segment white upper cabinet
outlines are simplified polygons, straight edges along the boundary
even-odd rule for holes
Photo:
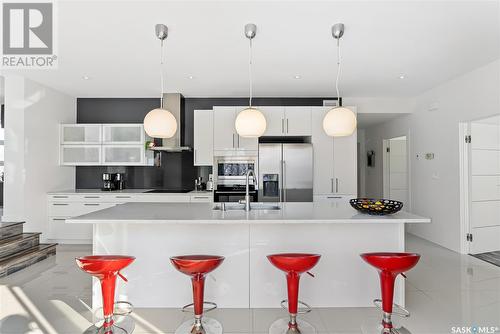
[[[331,194],[340,195],[351,195],[355,196],[357,193],[357,132],[355,131],[353,135],[346,137],[331,137],[326,134],[323,129],[322,122],[325,115],[331,108],[329,107],[312,107],[312,134],[311,141],[313,145],[314,153],[314,183],[313,187],[315,195],[327,195]],[[349,108],[355,111],[355,107],[347,107]]]
[[[311,136],[311,107],[258,107],[263,113],[266,118],[267,126],[264,136]]]
[[[102,165],[118,165],[122,166],[139,165],[145,165],[145,149],[144,145],[102,145]]]
[[[212,110],[194,110],[194,166],[213,166],[213,151],[214,129],[214,121],[213,116],[214,114]]]
[[[61,124],[60,129],[60,164],[73,166],[86,165],[118,165],[122,166],[135,165],[153,165],[152,151],[146,152],[145,145],[145,141],[150,138],[144,132],[143,124]]]
[[[284,136],[284,115],[285,107],[259,107],[259,108],[265,117],[267,126],[265,131],[264,136]]]
[[[230,151],[235,150],[258,151],[258,138],[245,138],[238,135],[235,128],[235,121],[237,114],[245,107],[214,107],[213,111],[214,115],[213,117],[214,121],[213,136],[213,151]]]
[[[213,145],[215,150],[221,151],[222,150],[231,150],[235,149],[237,144],[235,136],[236,131],[234,126],[235,118],[235,107],[214,107],[213,111],[214,111]]]
[[[102,139],[102,128],[101,124],[61,124],[60,129],[60,144],[100,144]]]
[[[60,164],[63,165],[73,166],[86,165],[101,165],[101,153],[102,145],[61,145],[60,148]]]
[[[145,133],[144,129],[143,124],[102,124],[103,138],[103,144],[140,144],[144,143],[145,137]]]
[[[314,158],[313,165],[314,174],[313,181],[313,190],[314,194],[334,194],[334,182],[333,167],[334,163],[333,148],[333,138],[327,135],[323,129],[322,122],[325,115],[329,108],[314,108],[312,112],[312,132],[311,141],[313,145]]]
[[[334,150],[333,148],[334,164],[333,168],[334,172],[334,189],[336,194],[357,194],[357,130],[351,136],[343,137],[335,137],[333,140]]]
[[[289,136],[311,136],[311,107],[285,107],[284,128],[284,135]]]

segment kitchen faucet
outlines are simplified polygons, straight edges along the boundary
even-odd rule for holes
[[[255,174],[253,170],[249,169],[246,174],[246,182],[245,195],[245,199],[238,202],[241,204],[245,204],[245,210],[246,212],[250,211],[250,202],[249,189],[249,185],[250,173],[253,177],[254,181],[254,186],[257,182],[257,179]]]

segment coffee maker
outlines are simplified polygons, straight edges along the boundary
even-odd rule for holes
[[[112,180],[112,174],[110,173],[103,173],[102,176],[103,185],[102,188],[103,191],[110,191],[114,190],[114,184]]]

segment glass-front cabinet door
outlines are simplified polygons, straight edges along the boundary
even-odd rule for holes
[[[100,144],[102,140],[102,128],[101,124],[61,124],[60,131],[60,142],[62,145],[71,144]]]
[[[60,163],[63,165],[77,166],[86,165],[101,165],[101,145],[61,145],[60,148]]]
[[[145,138],[145,134],[144,129],[142,124],[103,124],[103,144],[140,144],[144,143]]]
[[[103,150],[102,165],[120,165],[124,166],[137,165],[145,165],[145,149],[143,145],[103,145]]]

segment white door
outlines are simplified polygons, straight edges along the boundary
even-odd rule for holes
[[[311,107],[285,107],[285,125],[284,123],[285,131],[286,136],[311,136]]]
[[[213,166],[213,140],[214,136],[213,127],[213,110],[194,110],[194,166]]]
[[[327,135],[323,130],[322,121],[329,108],[313,108],[312,113],[312,134],[311,141],[313,145],[313,168],[314,172],[313,181],[313,191],[314,195],[334,194],[334,189],[333,163],[334,158],[333,153],[333,138]]]
[[[469,252],[473,254],[496,251],[500,251],[500,116],[498,116],[470,123],[470,128],[471,141],[469,145],[469,165],[470,175],[469,179],[470,191],[470,233],[472,236]]]
[[[236,148],[238,139],[235,133],[234,123],[235,119],[235,115],[236,107],[214,107],[214,127],[213,131],[214,143],[214,151],[221,150],[232,150]]]
[[[263,136],[280,136],[284,135],[284,107],[258,107],[264,115],[266,119],[267,125],[266,130]]]
[[[334,164],[333,168],[334,178],[333,183],[334,193],[348,195],[357,195],[357,133],[356,131],[350,136],[333,138],[333,148]]]
[[[408,206],[408,176],[407,169],[408,171],[407,163],[408,159],[407,154],[407,144],[406,137],[399,137],[389,140],[389,195],[390,199],[401,201]]]

